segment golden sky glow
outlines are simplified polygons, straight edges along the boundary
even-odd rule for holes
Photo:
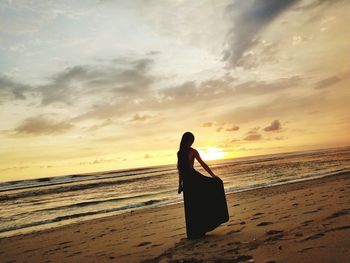
[[[196,137],[194,145],[207,160],[350,145],[350,104],[350,32],[348,28],[350,20],[350,2],[345,0],[320,0],[170,1],[12,1],[0,2],[0,143],[0,181],[139,167],[175,163],[179,141],[183,132],[192,131]]]

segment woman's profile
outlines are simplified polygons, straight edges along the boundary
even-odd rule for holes
[[[186,232],[189,239],[199,238],[205,236],[205,233],[214,229],[223,223],[228,221],[229,218],[224,190],[223,183],[221,179],[214,174],[208,166],[201,158],[197,150],[191,147],[194,141],[194,134],[187,132],[183,134],[180,144],[179,150],[177,153],[178,161],[177,165],[179,174],[179,184],[178,191],[179,195],[183,190],[186,227]],[[195,158],[199,162],[204,169],[213,177],[211,178],[203,175],[193,168]]]

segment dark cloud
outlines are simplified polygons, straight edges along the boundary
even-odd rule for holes
[[[244,140],[249,141],[257,141],[262,139],[262,136],[259,134],[251,134],[247,135],[244,139]]]
[[[31,86],[22,84],[14,81],[8,77],[3,75],[0,75],[0,102],[4,100],[11,99],[15,99],[22,100],[26,99],[25,92],[31,92],[32,88]]]
[[[271,124],[264,128],[263,130],[267,132],[274,131],[278,131],[282,129],[282,127],[279,121],[280,120],[274,120]]]
[[[85,66],[85,65],[68,68],[51,78],[51,82],[45,85],[38,87],[37,91],[39,92],[42,97],[42,105],[48,105],[54,103],[72,104],[78,100],[90,95],[100,94],[106,94],[106,96],[120,96],[128,97],[133,94],[145,92],[153,82],[154,78],[149,74],[149,70],[153,64],[153,59],[141,59],[126,61],[124,66],[109,65],[110,66]]]
[[[25,119],[20,125],[18,125],[13,131],[17,134],[38,135],[51,135],[64,133],[73,128],[74,127],[71,123],[67,122],[58,122],[47,118],[42,116],[39,116],[35,117]]]
[[[237,131],[241,128],[239,126],[235,125],[234,125],[231,127],[226,129],[226,131]]]
[[[278,0],[248,0],[244,1],[236,1],[227,7],[227,11],[231,18],[233,23],[233,26],[228,35],[228,48],[223,51],[223,60],[228,62],[232,66],[234,67],[238,65],[245,52],[254,46],[258,44],[259,33],[276,17],[293,4],[299,1],[297,0],[286,0],[282,1]]]

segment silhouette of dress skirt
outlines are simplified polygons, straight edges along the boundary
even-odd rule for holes
[[[222,179],[209,177],[203,175],[194,169],[190,169],[183,177],[183,190],[184,204],[186,227],[187,237],[191,239],[203,236],[207,232],[211,231],[223,223],[228,221],[229,218],[226,200]]]

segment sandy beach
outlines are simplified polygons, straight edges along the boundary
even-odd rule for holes
[[[345,262],[350,262],[350,172],[339,175],[314,180],[265,188],[227,195],[230,218],[229,222],[209,233],[203,240],[186,240],[183,205],[179,204],[157,208],[148,208],[120,215],[87,221],[34,233],[0,239],[0,262],[196,262]]]

